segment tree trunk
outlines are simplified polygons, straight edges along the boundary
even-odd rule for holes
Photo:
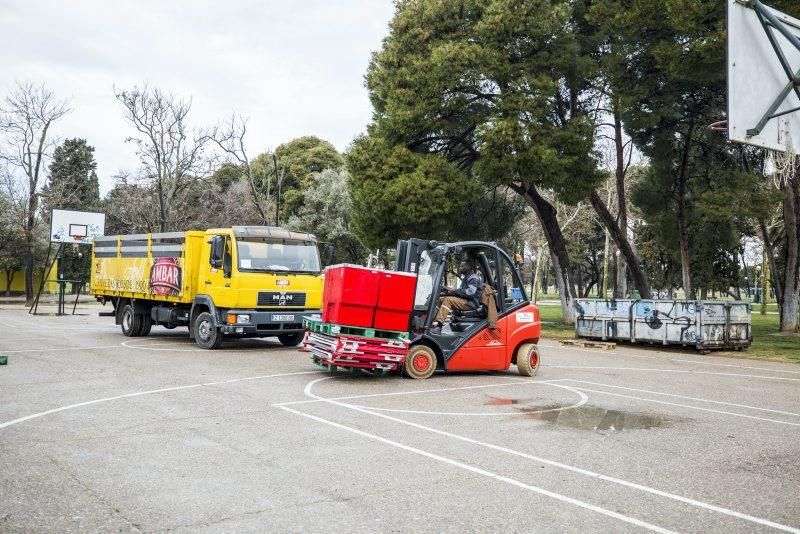
[[[573,325],[575,321],[575,311],[573,301],[576,297],[575,288],[571,275],[571,266],[566,246],[566,242],[559,225],[555,208],[545,199],[541,196],[534,186],[524,182],[518,191],[535,211],[543,229],[547,242],[555,276],[556,285],[559,292],[565,325]]]
[[[538,297],[540,282],[540,274],[542,262],[542,258],[544,251],[543,245],[539,245],[536,249],[536,258],[532,281],[531,285],[532,291],[532,297],[534,305],[537,301]]]
[[[777,275],[779,271],[778,272],[775,256],[775,246],[770,237],[764,219],[759,219],[758,221],[763,243],[766,251],[770,270],[774,275],[774,288],[776,295],[776,299],[779,305],[779,307],[783,300],[782,284]]]
[[[683,149],[680,168],[678,173],[677,196],[677,223],[678,229],[682,271],[682,279],[684,288],[685,298],[691,300],[695,298],[692,282],[690,259],[688,228],[686,205],[686,200],[688,185],[688,171],[691,142],[691,138],[693,131],[693,127],[690,123],[686,136]]]
[[[9,269],[5,269],[6,279],[6,286],[5,295],[10,298],[11,295],[11,289],[15,272]]]
[[[652,293],[645,275],[642,269],[637,255],[631,246],[626,234],[623,234],[621,229],[612,215],[609,211],[596,191],[593,191],[589,198],[592,205],[620,251],[627,261],[633,280],[634,285],[639,291],[642,298],[648,299],[652,298]]]
[[[620,101],[615,97],[613,105],[614,134],[616,163],[615,174],[617,205],[617,224],[622,234],[627,240],[628,232],[627,209],[625,185],[626,171],[624,148],[625,148],[623,136]],[[617,259],[616,286],[615,298],[625,298],[628,292],[627,287],[626,262],[624,257],[620,255]],[[628,244],[635,255],[635,250],[632,243]]]
[[[783,301],[780,307],[780,331],[789,333],[798,331],[798,314],[800,310],[800,179],[796,175],[784,188],[786,195],[784,201],[784,218],[786,230],[786,248],[783,293]]]

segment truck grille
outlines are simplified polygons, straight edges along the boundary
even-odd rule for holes
[[[257,299],[257,306],[262,307],[269,307],[292,306],[292,307],[305,306],[306,300],[306,294],[301,292],[259,292]]]

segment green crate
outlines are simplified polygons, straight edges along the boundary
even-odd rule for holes
[[[324,323],[319,319],[307,317],[303,319],[303,326],[314,332],[330,335],[336,335],[341,334],[367,338],[372,338],[403,341],[409,341],[409,336],[408,332],[391,331],[378,330],[371,328],[356,327],[329,323]]]
[[[0,355],[0,365],[7,365],[8,359],[6,355]]]

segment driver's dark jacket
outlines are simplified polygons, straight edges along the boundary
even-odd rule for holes
[[[453,291],[450,295],[461,298],[466,300],[472,309],[476,309],[481,305],[479,300],[483,289],[483,283],[480,277],[476,272],[472,272],[462,280],[460,288]]]

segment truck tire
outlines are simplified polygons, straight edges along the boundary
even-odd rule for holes
[[[539,367],[540,359],[539,350],[536,344],[528,343],[521,345],[518,349],[516,357],[516,361],[519,373],[523,376],[531,377],[536,375]]]
[[[424,345],[415,345],[409,351],[404,364],[404,372],[409,378],[416,379],[425,379],[430,377],[436,369],[437,360],[434,351],[430,348]]]
[[[278,335],[278,338],[281,344],[288,347],[298,346],[303,340],[303,333],[287,333]]]
[[[150,314],[141,314],[141,326],[138,336],[146,336],[150,333],[152,326],[152,320]]]
[[[130,304],[125,304],[121,311],[121,329],[123,334],[127,337],[138,337],[142,328],[142,315],[134,313],[134,307]]]
[[[223,334],[215,327],[212,315],[208,312],[202,312],[197,316],[193,325],[193,329],[196,342],[200,348],[213,350],[219,348],[222,342]]]

